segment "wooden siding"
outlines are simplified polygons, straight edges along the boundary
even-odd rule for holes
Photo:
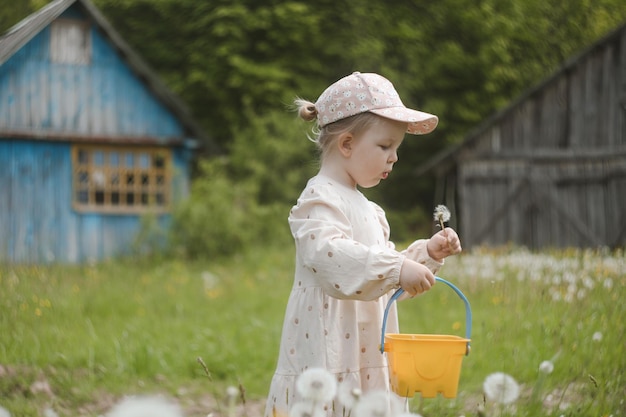
[[[458,228],[466,248],[481,245],[495,246],[512,243],[536,249],[551,247],[613,247],[626,245],[626,25],[564,65],[562,69],[485,123],[456,148],[430,161],[429,166],[437,175],[437,204],[444,202],[454,208],[458,216]]]
[[[69,143],[60,143],[18,140],[2,140],[0,144],[0,182],[3,188],[3,194],[0,198],[0,249],[0,262],[25,263],[72,263],[103,259],[129,253],[136,235],[140,228],[140,217],[135,215],[109,215],[80,213],[72,210],[71,197],[71,152]],[[187,194],[188,158],[187,152],[179,149],[174,154],[175,175],[173,188],[179,200]],[[170,216],[159,216],[162,227],[166,227]]]
[[[18,134],[33,132],[37,135],[62,135],[70,132],[75,137],[109,137],[149,139],[159,142],[174,138],[185,139],[184,129],[176,118],[147,87],[145,80],[138,77],[102,34],[91,25],[92,60],[90,65],[77,65],[52,63],[50,53],[50,41],[51,31],[49,26],[44,29],[0,67],[0,131]],[[63,18],[78,18],[71,9],[62,15]]]

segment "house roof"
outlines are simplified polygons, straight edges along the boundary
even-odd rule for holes
[[[455,163],[455,159],[460,152],[465,148],[477,140],[486,131],[520,106],[530,97],[542,90],[556,79],[567,73],[594,50],[610,42],[626,33],[626,22],[620,26],[592,44],[581,52],[563,63],[556,71],[534,86],[524,92],[517,98],[512,101],[509,105],[493,114],[468,133],[461,142],[450,146],[438,153],[421,165],[414,171],[417,176],[426,174],[434,170],[439,167],[446,171]]]
[[[101,12],[88,0],[54,0],[36,12],[27,17],[8,30],[0,39],[0,67],[14,54],[72,5],[79,4],[126,61],[132,70],[146,83],[148,87],[179,119],[192,139],[198,140],[210,151],[217,151],[217,147],[193,119],[189,110],[179,97],[169,90],[156,74],[122,38],[109,23]]]

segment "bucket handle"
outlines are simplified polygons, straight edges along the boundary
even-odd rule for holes
[[[464,303],[466,311],[466,339],[468,339],[466,350],[466,357],[469,353],[471,348],[469,339],[471,339],[472,319],[471,307],[468,300],[462,292],[452,283],[442,278],[436,276],[434,280],[444,283],[454,290]],[[405,291],[400,287],[391,297],[387,305],[384,313],[380,349],[381,353],[384,353],[384,342],[387,318],[389,310],[394,301],[398,299]]]

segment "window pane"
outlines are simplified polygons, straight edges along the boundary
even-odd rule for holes
[[[158,154],[154,156],[154,167],[157,168],[164,168],[165,166],[165,159],[163,155],[159,154]]]
[[[120,164],[120,157],[118,153],[114,151],[109,153],[109,165],[113,167],[118,167]]]
[[[124,158],[126,167],[133,167],[134,165],[134,155],[131,153],[125,153]]]
[[[80,171],[78,174],[78,180],[79,184],[84,185],[88,184],[89,180],[89,174],[85,171]]]
[[[144,168],[145,169],[150,168],[150,155],[145,153],[141,153],[139,156],[139,164],[140,168]]]
[[[88,192],[83,190],[79,191],[78,190],[76,197],[78,202],[85,204],[89,203],[88,202]]]
[[[87,164],[89,160],[88,156],[88,152],[85,150],[82,149],[78,151],[78,157],[77,155],[78,163],[81,164]]]
[[[103,166],[104,164],[104,152],[100,151],[95,151],[93,154],[93,161],[94,165],[99,166]]]

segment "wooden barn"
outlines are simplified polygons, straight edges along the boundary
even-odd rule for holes
[[[19,263],[77,263],[100,260],[128,253],[141,226],[142,216],[151,213],[163,227],[167,227],[172,204],[186,196],[190,183],[190,166],[196,146],[206,144],[207,140],[178,98],[168,90],[143,61],[133,52],[92,3],[87,0],[56,0],[17,24],[0,38],[0,212],[0,262]]]
[[[436,177],[436,204],[443,202],[456,214],[453,218],[466,247],[514,244],[534,249],[576,247],[581,248],[604,247],[623,247],[626,242],[626,24],[564,64],[560,69],[467,135],[461,143],[437,155],[418,169],[417,175],[432,174]]]

